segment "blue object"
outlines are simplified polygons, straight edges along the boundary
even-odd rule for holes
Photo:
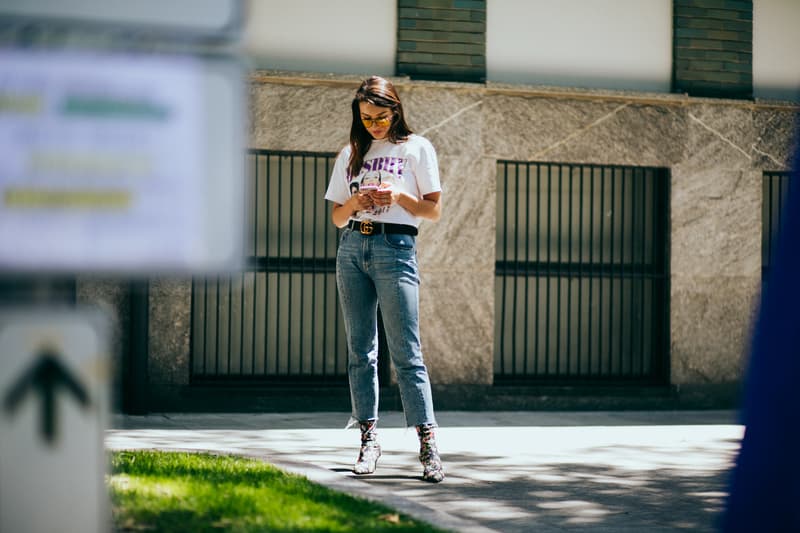
[[[722,532],[779,532],[800,531],[800,171],[800,146],[796,153],[783,215],[782,229],[764,293],[753,339],[746,384],[742,416],[746,430],[731,481],[731,491],[722,521]]]

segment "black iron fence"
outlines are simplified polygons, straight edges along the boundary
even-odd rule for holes
[[[781,226],[783,205],[788,192],[790,172],[782,171],[768,171],[763,173],[762,188],[762,282],[767,279],[772,258]]]
[[[347,350],[336,291],[335,258],[339,232],[330,221],[330,208],[324,197],[335,155],[330,153],[306,153],[253,150],[248,153],[249,178],[248,203],[243,216],[250,233],[246,243],[247,266],[244,272],[231,276],[194,280],[192,293],[191,374],[193,383],[231,380],[325,382],[342,383],[346,378]]]
[[[543,382],[559,384],[629,382],[660,384],[668,380],[668,318],[669,292],[668,221],[669,171],[662,168],[500,161],[498,165],[497,212],[495,382]]]
[[[668,211],[669,177],[666,169],[500,161],[498,165],[498,233],[497,237],[495,369],[496,381],[550,382],[613,381],[665,382],[668,366]],[[242,213],[250,233],[246,245],[248,268],[236,275],[194,280],[192,293],[191,374],[193,383],[253,381],[257,382],[346,383],[347,348],[336,292],[335,257],[339,233],[330,222],[329,207],[323,198],[335,154],[284,152],[253,150],[248,155],[250,173],[247,209]]]

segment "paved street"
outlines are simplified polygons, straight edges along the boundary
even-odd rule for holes
[[[439,412],[439,445],[448,478],[438,486],[421,482],[415,430],[404,428],[400,412],[383,413],[378,430],[383,453],[375,475],[356,477],[350,471],[359,442],[357,430],[344,430],[348,413],[255,414],[169,414],[138,417],[116,415],[106,440],[109,449],[138,448],[201,450],[256,456],[338,490],[386,502],[399,510],[454,531],[552,532],[622,532],[713,531],[724,503],[728,479],[743,432],[733,411],[676,411],[622,412]]]

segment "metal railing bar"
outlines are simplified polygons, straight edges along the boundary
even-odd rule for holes
[[[529,370],[529,345],[528,341],[529,337],[529,318],[528,314],[529,308],[529,278],[527,275],[524,279],[525,292],[524,303],[524,348],[523,370],[524,374],[528,374]],[[530,189],[530,165],[525,165],[525,181],[527,193],[525,197],[525,253],[526,263],[530,261],[530,200],[531,196]]]
[[[510,159],[502,159],[497,162],[500,164],[525,165],[535,166],[566,165],[572,167],[586,169],[604,169],[616,171],[624,169],[641,169],[646,171],[661,172],[665,169],[662,167],[643,165],[645,166],[616,164],[590,163],[578,163],[561,160],[556,160],[535,162]],[[784,172],[777,172],[773,171],[770,173],[781,174]],[[293,154],[298,152],[289,152]]]
[[[668,238],[665,234],[667,227],[668,214],[666,210],[669,192],[668,183],[664,176],[659,174],[659,182],[657,194],[655,194],[658,223],[654,224],[656,237],[653,241],[654,245],[653,259],[655,263],[665,262],[668,255]],[[654,324],[654,330],[655,344],[654,353],[660,355],[660,348],[666,345],[668,337],[668,315],[664,316],[657,316],[658,324]],[[653,283],[656,293],[654,301],[657,305],[661,305],[664,297],[669,289],[669,279],[665,277],[666,279]],[[668,374],[668,362],[665,358],[660,360],[654,360],[651,374],[656,375],[663,373]],[[662,246],[655,245],[663,240]],[[669,268],[665,265],[665,269]]]
[[[569,194],[567,194],[567,214],[569,222],[567,225],[567,262],[572,263],[572,196],[573,192],[572,181],[572,166],[568,166],[567,170],[569,178]],[[572,331],[572,284],[573,276],[567,277],[567,332]],[[566,334],[567,350],[567,355],[566,366],[567,376],[571,371],[570,369],[572,361],[572,335]],[[580,266],[580,261],[577,262]]]
[[[585,366],[587,359],[584,354],[585,350],[584,335],[584,323],[588,323],[585,319],[585,314],[590,311],[585,304],[587,279],[584,278],[586,262],[586,247],[588,243],[585,226],[588,211],[586,204],[586,190],[584,169],[579,167],[574,171],[578,181],[578,225],[577,242],[578,255],[577,310],[576,314],[577,320],[577,328],[576,351],[577,355],[576,372],[579,376],[586,371]]]
[[[646,244],[645,239],[647,222],[646,209],[647,186],[654,176],[649,176],[643,169],[641,172],[641,195],[640,206],[641,220],[639,225],[641,238],[640,247],[640,263],[645,263],[646,259]],[[639,361],[640,375],[644,374],[645,366],[644,342],[646,321],[645,314],[645,292],[646,278],[642,275],[640,278],[640,311],[641,323],[639,339]]]
[[[338,290],[333,293],[335,295],[333,304],[334,310],[334,334],[335,356],[335,360],[334,373],[338,370],[339,366],[340,352],[340,340],[339,338],[341,327],[339,327],[340,319],[339,312],[340,314],[340,306],[338,300]],[[326,161],[326,176],[330,176],[331,172],[329,166],[331,161]],[[334,239],[334,249],[336,249],[336,245],[338,242],[338,229],[334,234],[337,238]],[[344,362],[346,363],[349,352],[349,347],[346,346]],[[326,236],[327,234],[327,224],[326,226]]]
[[[655,176],[651,198],[651,211],[653,214],[653,220],[651,224],[651,233],[650,237],[651,247],[651,258],[654,266],[658,263],[657,258],[657,251],[656,240],[658,236],[658,222],[656,218],[659,212],[658,205],[659,207],[658,198],[662,186],[658,182],[658,176]],[[653,323],[651,324],[650,347],[650,352],[655,354],[658,347],[658,333],[657,329],[658,325],[655,321],[655,316],[653,316]],[[656,302],[658,298],[658,283],[654,282],[650,284],[651,293],[650,298],[650,302]],[[649,370],[654,371],[655,366]]]
[[[272,210],[273,197],[270,194],[273,188],[272,171],[272,165],[274,157],[267,154],[265,168],[265,183],[266,199],[265,197],[266,217],[264,227],[265,259],[265,269],[254,271],[254,278],[264,271],[264,284],[265,288],[264,301],[265,317],[263,330],[264,368],[264,373],[269,373],[269,368],[268,363],[270,350],[268,341],[269,329],[270,325],[268,321],[270,315],[271,303],[270,278],[269,273],[271,270],[269,266],[271,238],[270,237],[270,217]],[[277,351],[273,356],[275,363],[275,373],[277,373]],[[256,370],[254,365],[251,371],[254,375]],[[281,200],[279,196],[277,200],[279,204]],[[256,334],[254,329],[253,333],[254,339]],[[280,181],[280,174],[278,178]]]
[[[220,276],[216,275],[215,292],[215,348],[214,361],[215,373],[219,374],[220,353],[219,355],[220,335]]]
[[[287,325],[287,338],[286,363],[287,373],[291,373],[292,335],[292,324],[295,320],[292,320],[293,286],[293,277],[290,272],[287,276],[288,280],[287,298],[288,302]],[[291,209],[289,215],[290,219],[288,244],[289,256],[290,261],[293,255],[294,240],[292,228],[294,227],[293,217],[295,210]],[[289,190],[289,206],[294,206],[294,194],[295,180],[291,179],[288,186]],[[294,154],[289,156],[290,176],[294,177]]]
[[[318,164],[317,156],[314,156],[313,160],[314,172],[313,195],[312,208],[313,218],[312,225],[313,229],[312,234],[312,256],[315,256],[317,252],[317,240],[318,226],[317,222],[318,212],[318,198],[320,195],[318,184],[318,173],[316,172]],[[316,347],[312,339],[310,351],[310,360],[311,366],[310,370],[311,374],[315,374]],[[311,330],[312,334],[316,339],[316,310],[312,304],[311,313]],[[311,295],[311,302],[316,302],[316,291],[317,281],[315,276],[312,276]]]
[[[548,263],[552,263],[552,166],[546,164],[548,185],[547,190],[547,257]],[[548,274],[545,278],[546,300],[545,307],[548,311],[545,316],[545,373],[550,372],[550,291],[551,280]]]
[[[197,279],[192,276],[191,283],[190,306],[190,324],[189,347],[189,364],[190,374],[194,372],[196,360],[195,352],[196,348],[197,321],[198,315],[196,308],[196,301]]]
[[[783,206],[784,202],[783,196],[784,190],[783,184],[778,176],[778,179],[773,178],[774,181],[777,181],[777,197],[776,202],[772,205]],[[775,228],[774,233],[770,233],[772,241],[772,236],[776,236],[780,234],[781,230],[782,222],[782,216],[777,216],[775,220]],[[774,248],[777,244],[774,239],[770,248],[771,256],[774,252]],[[775,211],[780,211],[776,209]]]
[[[227,338],[227,347],[226,347],[228,363],[229,373],[232,366],[232,333],[231,335],[233,313],[232,309],[233,303],[232,293],[233,289],[233,277],[228,275],[228,295],[227,299],[228,303],[227,307],[228,311]]]
[[[251,348],[251,374],[255,374],[256,332],[257,300],[257,287],[258,283],[257,274],[253,272],[253,284],[252,282],[253,292],[251,301],[252,311]],[[259,210],[258,208],[259,186],[258,157],[255,161],[256,169],[254,183],[255,187],[253,213],[254,213],[253,240],[253,254],[258,255]],[[269,165],[269,160],[266,164]]]
[[[669,376],[669,361],[666,356],[669,352],[669,304],[670,279],[669,274],[669,253],[670,239],[668,231],[669,215],[669,204],[670,186],[667,171],[663,168],[660,173],[663,191],[659,214],[660,218],[659,226],[663,233],[656,242],[662,243],[659,261],[663,266],[665,274],[664,280],[661,284],[661,298],[659,302],[659,307],[665,310],[661,323],[661,345],[655,354],[661,357],[661,367],[658,371],[661,376]]]
[[[304,151],[282,150],[263,149],[255,148],[251,148],[247,150],[248,154],[279,158],[281,157],[294,156],[306,158],[311,157],[318,157],[335,158],[338,154],[335,152],[322,152]]]
[[[240,321],[239,319],[240,327],[239,347],[240,351],[240,372],[244,375],[244,328],[245,316],[244,312],[245,294],[245,273],[243,270],[240,275]]]
[[[203,341],[203,374],[207,373],[207,366],[208,324],[208,280],[204,278],[203,303],[204,314]]]
[[[291,375],[292,371],[292,352],[292,324],[295,323],[292,310],[295,302],[293,286],[295,276],[292,274],[288,274],[289,282],[289,287],[286,293],[286,297],[289,304],[289,311],[287,315],[287,320],[288,324],[286,338],[286,373]],[[289,157],[289,205],[294,206],[294,191],[297,183],[295,179],[294,166],[295,157]],[[292,222],[289,226],[289,259],[295,254],[295,229],[294,217],[298,210],[292,208],[291,213]],[[299,356],[295,359],[303,360],[302,345],[302,340],[301,342]],[[302,273],[300,273],[301,284],[300,289],[302,293]],[[302,308],[302,302],[298,307]]]
[[[628,169],[625,169],[620,172],[621,189],[620,194],[620,248],[619,267],[621,270],[625,257],[625,211],[627,202],[625,195]],[[625,327],[624,290],[625,284],[621,281],[619,285],[619,344],[618,348],[619,364],[619,371],[624,373],[624,365],[625,361],[624,354],[624,331]]]
[[[603,311],[605,306],[603,297],[604,285],[601,281],[599,285],[599,294],[598,298],[599,302],[598,323],[598,353],[597,357],[598,365],[598,374],[603,375]],[[605,216],[605,187],[606,169],[601,167],[600,180],[600,232],[599,236],[600,240],[600,262],[603,263],[605,252],[604,240],[605,240],[604,228]]]
[[[609,351],[608,356],[609,373],[615,373],[614,356],[614,345],[615,337],[614,333],[615,317],[615,288],[614,277],[609,277],[609,309],[608,332]],[[611,203],[610,230],[610,253],[612,268],[615,264],[615,245],[617,240],[616,229],[617,207],[617,168],[611,172],[611,195],[610,199]]]
[[[322,343],[323,351],[327,349],[328,343],[328,280],[329,276],[325,275],[323,278],[323,327]],[[324,227],[324,243],[325,255],[328,256],[329,242],[329,228],[331,224],[325,222]],[[334,360],[334,374],[337,367],[338,369],[338,343],[333,346]],[[323,179],[326,180],[329,173],[329,159],[325,158],[325,174]],[[323,360],[322,369],[322,374],[325,375],[327,370],[324,359]],[[335,271],[335,258],[334,260],[334,273]]]
[[[500,323],[501,327],[500,338],[500,370],[502,374],[506,374],[505,363],[505,359],[506,355],[505,351],[506,307],[506,281],[504,278],[501,293],[501,312]],[[508,165],[503,163],[503,254],[504,260],[508,260],[507,254],[508,228]]]
[[[556,277],[576,277],[581,275],[581,263],[575,261],[571,263],[538,263],[534,261],[529,262],[497,261],[495,265],[496,276],[514,276],[518,269],[520,277],[550,275]],[[649,279],[662,279],[666,276],[660,266],[641,262],[627,264],[611,263],[582,264],[586,278],[614,278],[619,280],[642,277]]]
[[[282,188],[284,175],[283,166],[285,154],[276,155],[278,176],[277,178],[278,190],[277,196],[278,200],[277,207],[277,218],[279,226],[283,219],[283,192]],[[280,317],[276,317],[275,340],[275,355],[276,365],[275,373],[279,375],[280,361],[280,330]],[[276,309],[281,309],[281,276],[276,276]],[[281,242],[282,232],[280,226],[277,233],[277,244],[276,248],[278,257],[282,256]]]
[[[509,314],[507,308],[508,304],[508,296],[510,293],[504,279],[504,284],[502,289],[503,299],[502,307],[501,311],[502,315],[501,320],[502,328],[501,343],[501,373],[513,372],[513,368],[507,369],[511,362],[507,360],[509,354],[506,348],[506,343],[511,341],[513,335],[508,333],[510,326],[508,319]],[[503,251],[504,257],[508,257],[509,249],[508,242],[510,239],[510,224],[508,220],[510,216],[509,195],[509,164],[504,167],[504,181],[505,179],[503,202],[504,200],[504,220],[503,224],[504,228],[504,236]]]
[[[589,233],[589,267],[594,263],[594,238],[595,216],[594,212],[595,202],[594,184],[595,180],[595,169],[589,169],[590,194],[589,199],[590,213],[589,218],[590,222]],[[594,346],[592,342],[593,309],[593,294],[594,296],[593,278],[589,276],[588,315],[588,325],[587,344],[589,360],[587,361],[588,365],[588,373],[592,375],[592,355]],[[582,271],[582,277],[586,272]]]
[[[582,351],[582,347],[583,297],[583,285],[584,281],[583,274],[583,249],[584,237],[583,226],[584,204],[584,177],[583,170],[579,167],[577,171],[579,179],[579,199],[578,242],[579,247],[578,264],[578,294],[577,329],[578,333],[577,338],[577,358],[576,371],[579,376],[582,372],[582,362],[583,356]]]
[[[515,203],[514,210],[514,264],[519,264],[519,227],[520,223],[519,202],[519,165],[515,165],[514,170],[514,179],[515,183],[514,196]],[[518,293],[516,281],[518,278],[515,277],[515,280],[512,303],[512,343],[511,364],[512,372],[516,372],[517,368],[517,319],[518,315],[517,310],[517,293]]]
[[[322,338],[320,352],[322,358],[321,369],[321,374],[326,376],[327,370],[327,359],[325,355],[328,348],[327,330],[328,324],[328,275],[322,275],[322,314],[321,318]],[[322,221],[323,233],[322,247],[323,251],[323,255],[328,255],[328,236],[330,224],[327,221],[327,212],[325,209],[325,202],[323,202],[323,210],[324,216]],[[327,177],[327,159],[323,159],[325,172],[322,176],[323,184],[323,188]],[[335,345],[332,351],[335,358],[336,350]]]
[[[767,198],[765,204],[767,205],[766,222],[767,227],[766,234],[766,238],[764,239],[766,252],[764,255],[762,260],[765,265],[769,266],[771,262],[773,239],[773,218],[774,214],[773,195],[774,176],[770,175],[766,175],[766,180]]]
[[[537,229],[536,234],[536,263],[540,262],[541,244],[541,166],[536,164],[536,181],[537,179],[536,196]],[[538,370],[540,361],[539,356],[540,334],[539,336],[540,325],[539,314],[541,290],[540,285],[541,281],[537,277],[535,291],[536,295],[535,321],[536,332],[535,339],[535,346],[534,369]]]
[[[562,229],[563,207],[563,167],[559,164],[557,167],[558,178],[557,201],[558,207],[557,230],[557,237],[558,262],[561,263],[562,259],[562,237],[563,233]],[[561,306],[562,278],[558,276],[556,290],[557,290],[556,299],[556,344],[555,367],[556,374],[560,372],[561,354]]]

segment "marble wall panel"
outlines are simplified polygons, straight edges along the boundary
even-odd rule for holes
[[[710,275],[760,277],[761,266],[761,172],[736,169],[713,168],[685,175],[679,167],[673,175],[674,181],[686,185],[673,185],[672,205],[671,258],[671,268],[673,276],[693,276],[702,277]]]
[[[438,271],[434,272],[422,272],[421,277],[420,311],[421,333],[424,356],[434,384],[491,384],[493,377],[494,288],[494,272],[480,272],[452,273]]]
[[[436,89],[425,86],[418,87],[400,85],[398,89],[409,126],[413,131],[428,138],[436,148],[438,155],[463,156],[481,154],[483,149],[482,133],[483,103],[481,96],[474,91],[464,90],[448,90],[440,88]]]
[[[538,97],[532,98],[498,95],[486,99],[484,107],[485,125],[486,153],[498,159],[508,159],[525,161],[546,160],[554,161],[564,146],[576,142],[583,132],[599,119],[613,113],[620,104],[612,103],[579,102]]]
[[[687,117],[679,108],[672,106],[647,105],[621,101],[591,101],[495,96],[486,100],[485,111],[487,153],[499,159],[650,166],[669,166],[682,158],[685,142],[681,135]]]
[[[793,147],[797,141],[796,136],[798,122],[796,113],[788,110],[767,108],[753,110],[753,124],[755,139],[751,148],[754,165],[759,169],[774,171],[783,171],[789,168],[794,151]]]
[[[585,141],[593,148],[592,157],[605,164],[615,164],[641,166],[670,167],[683,159],[686,147],[685,132],[687,117],[683,109],[675,106],[638,104],[629,102],[605,122],[595,127]]]
[[[438,222],[424,221],[421,226],[419,256],[421,269],[451,272],[482,271],[493,271],[495,259],[496,163],[493,159],[445,155],[440,157],[440,167],[443,181],[442,216]]]
[[[451,268],[454,263],[460,263],[462,268],[474,269],[476,258],[484,268],[489,260],[480,257],[482,251],[464,249],[463,244],[475,249],[475,243],[493,239],[493,228],[489,227],[493,220],[493,194],[494,168],[479,157],[482,151],[481,100],[469,91],[450,91],[426,87],[414,88],[400,86],[399,90],[410,127],[430,140],[437,150],[443,193],[442,218],[435,223],[424,221],[420,242],[420,259],[425,268]]]
[[[685,158],[673,167],[671,189],[671,347],[672,382],[676,384],[732,381],[741,378],[741,366],[753,303],[760,278],[761,238],[761,173],[752,171],[753,160],[751,148],[755,141],[752,111],[748,108],[699,103],[687,107],[686,149]]]
[[[155,385],[167,384],[172,385],[186,385],[189,381],[189,374],[191,314],[191,280],[164,278],[155,278],[150,280],[149,328],[150,336],[148,374],[150,384]]]
[[[250,96],[250,147],[277,150],[287,150],[329,152],[338,152],[347,144],[352,117],[350,104],[359,82],[354,82],[352,89],[348,87],[338,87],[274,84],[255,83],[251,85]]]
[[[593,103],[593,113],[589,118],[590,122],[574,130],[562,130],[562,139],[545,150],[534,154],[536,160],[609,165],[624,165],[668,167],[681,159],[685,144],[679,133],[685,119],[679,109],[616,102],[610,105],[605,103]]]
[[[742,378],[759,289],[759,281],[750,276],[696,276],[690,277],[678,276],[673,278],[671,293],[671,384],[701,384],[734,382]]]
[[[687,139],[687,149],[685,157],[680,166],[698,172],[711,168],[739,169],[748,168],[752,165],[751,147],[755,144],[756,138],[753,127],[753,111],[744,107],[736,107],[707,104],[694,104],[687,109],[688,122],[686,131]]]
[[[435,223],[423,222],[419,246],[419,261],[423,283],[420,298],[421,328],[426,360],[435,384],[490,383],[492,379],[493,294],[491,289],[494,272],[495,161],[483,159],[482,119],[482,99],[472,91],[423,88],[403,87],[399,89],[410,126],[431,141],[437,150],[443,190],[442,218]]]

